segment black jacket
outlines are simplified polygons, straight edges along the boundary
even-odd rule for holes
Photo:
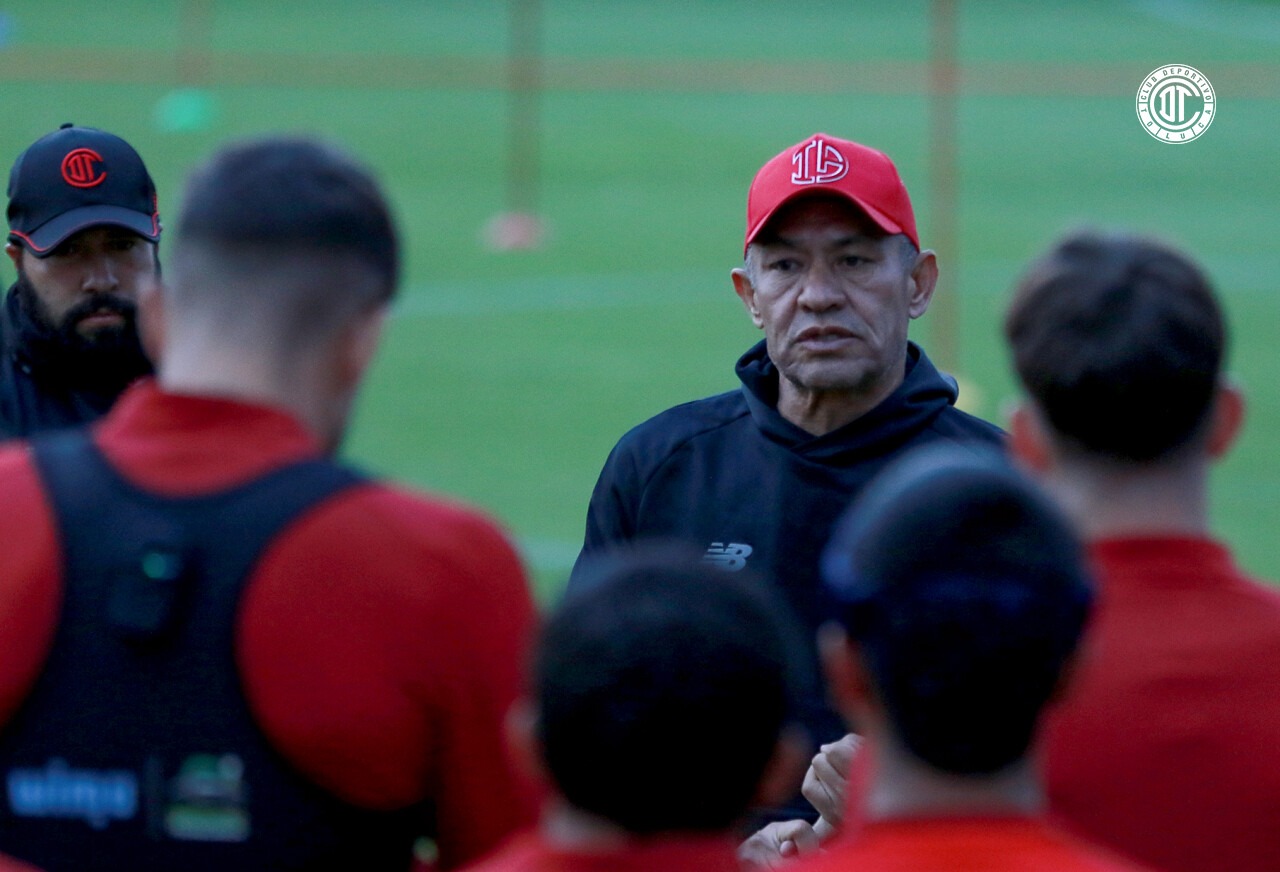
[[[817,572],[818,558],[835,521],[870,479],[902,451],[937,440],[1000,445],[1004,435],[997,427],[953,407],[959,391],[953,380],[939,373],[917,345],[909,345],[905,380],[893,394],[865,415],[837,430],[817,438],[785,420],[776,410],[779,374],[760,341],[736,365],[742,389],[674,407],[627,432],[612,451],[599,478],[589,506],[584,547],[570,581],[570,590],[582,583],[582,557],[617,543],[653,537],[681,538],[705,550],[706,559],[729,571],[749,566],[774,580],[809,630],[816,630],[826,613]],[[816,740],[829,741],[845,732],[824,701],[814,650],[806,718]]]
[[[26,438],[35,433],[94,421],[107,412],[125,386],[117,383],[103,384],[93,378],[94,374],[72,365],[56,353],[50,345],[39,340],[39,331],[19,304],[15,288],[10,288],[0,312],[0,439]]]

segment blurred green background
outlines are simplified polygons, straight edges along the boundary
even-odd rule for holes
[[[946,300],[913,328],[963,382],[962,406],[999,422],[1013,391],[998,330],[1002,310],[1020,267],[1064,230],[1081,225],[1136,228],[1184,245],[1207,265],[1225,297],[1235,329],[1232,369],[1252,400],[1243,442],[1215,475],[1215,529],[1235,544],[1247,569],[1280,579],[1273,529],[1280,488],[1280,357],[1274,353],[1280,321],[1280,172],[1280,4],[1256,2],[956,2],[953,210],[939,209],[948,181],[934,117],[934,3],[547,0],[540,2],[538,126],[511,133],[508,63],[513,5],[505,0],[393,0],[285,2],[234,0],[23,1],[0,4],[0,157],[6,165],[30,142],[67,120],[123,134],[145,156],[160,189],[162,215],[175,214],[185,171],[225,139],[276,131],[320,133],[348,146],[377,169],[402,220],[408,262],[403,295],[357,414],[347,453],[375,470],[482,505],[516,534],[544,599],[555,596],[577,551],[589,492],[608,450],[622,431],[673,403],[736,387],[732,362],[757,337],[731,290],[727,272],[739,262],[746,186],[763,160],[816,130],[860,140],[892,154],[915,200],[924,244],[955,237],[941,252]],[[1134,95],[1149,70],[1172,62],[1196,66],[1212,81],[1221,106],[1210,130],[1193,144],[1167,145],[1148,137],[1135,118]],[[485,243],[484,227],[512,204],[507,182],[512,137],[538,177],[528,191],[547,230],[537,250],[497,251]]]

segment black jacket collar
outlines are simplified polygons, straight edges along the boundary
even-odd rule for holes
[[[955,381],[937,370],[917,344],[908,342],[905,379],[891,395],[874,408],[850,423],[822,436],[813,436],[782,417],[777,410],[779,372],[767,353],[763,339],[745,353],[734,368],[742,383],[742,391],[753,419],[767,438],[803,455],[822,460],[837,460],[845,455],[855,454],[861,457],[891,450],[931,423],[943,410],[955,403],[959,393]]]

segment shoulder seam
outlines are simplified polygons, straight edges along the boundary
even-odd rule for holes
[[[656,463],[641,483],[641,494],[647,489],[652,478],[670,462],[675,453],[695,439],[731,425],[742,418],[750,415],[750,409],[746,407],[744,402],[744,408],[739,412],[721,421],[699,428],[673,443],[665,453],[660,461]],[[672,408],[670,411],[701,402],[727,396],[735,392],[730,391],[701,400],[692,401]]]

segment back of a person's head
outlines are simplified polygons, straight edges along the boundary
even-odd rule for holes
[[[567,598],[549,619],[539,645],[535,669],[539,731],[545,762],[558,791],[573,805],[637,834],[725,831],[746,814],[781,733],[794,714],[793,679],[800,641],[786,605],[746,573],[728,574],[700,562],[698,553],[663,548],[640,550],[601,559],[588,570],[592,583]]]
[[[184,308],[253,314],[297,331],[299,339],[342,321],[351,314],[390,302],[397,287],[400,269],[398,237],[388,205],[371,172],[335,145],[303,137],[276,137],[237,143],[220,150],[190,175],[175,226],[173,295]]]
[[[1006,317],[1005,331],[1018,377],[1064,446],[1104,460],[1145,463],[1173,456],[1204,434],[1226,352],[1227,336],[1222,312],[1206,276],[1191,259],[1164,244],[1132,235],[1081,233],[1067,237],[1033,265],[1018,287]]]
[[[840,521],[823,557],[822,577],[844,627],[861,650],[893,730],[910,753],[939,771],[969,775],[994,773],[1025,757],[1042,708],[1053,694],[1084,625],[1093,596],[1079,542],[1058,508],[995,452],[947,445],[913,451],[877,477]]]

